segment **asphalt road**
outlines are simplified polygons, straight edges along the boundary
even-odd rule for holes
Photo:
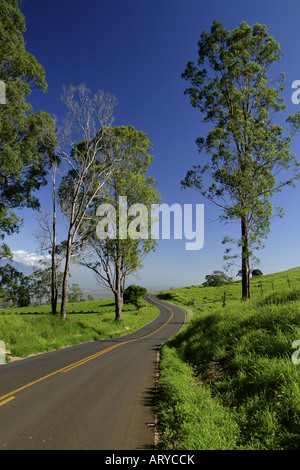
[[[184,310],[157,299],[154,295],[146,299],[157,306],[160,312],[156,319],[136,332],[119,338],[86,343],[43,354],[0,366],[0,450],[80,450],[84,449],[111,450],[123,450],[152,449],[155,443],[155,414],[154,399],[158,365],[158,353],[162,344],[180,330],[185,320]]]

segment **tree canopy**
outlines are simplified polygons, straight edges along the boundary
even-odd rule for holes
[[[144,296],[147,292],[147,289],[143,287],[132,284],[131,285],[127,287],[124,291],[124,295],[123,297],[124,303],[132,303],[136,305],[137,305],[140,298]]]
[[[150,152],[152,147],[147,135],[131,126],[112,126],[106,135],[104,141],[104,151],[112,153],[119,162],[117,169],[108,178],[105,189],[98,198],[90,219],[97,222],[84,242],[87,250],[82,250],[81,263],[95,272],[98,281],[111,289],[115,297],[116,311],[116,320],[122,320],[123,296],[127,277],[142,267],[142,262],[146,255],[155,249],[156,241],[149,236],[144,236],[143,231],[150,232],[151,222],[149,216],[151,204],[160,203],[160,196],[155,187],[155,179],[147,174],[148,170],[153,158]],[[109,225],[109,217],[107,214],[112,207],[114,219]],[[108,230],[110,224],[113,228],[112,233]],[[125,204],[121,208],[123,199]],[[99,237],[100,230],[103,234]]]
[[[32,89],[37,88],[46,91],[45,71],[33,55],[26,50],[23,34],[26,30],[24,15],[20,11],[17,0],[2,0],[0,4],[0,80],[4,83],[6,99],[4,104],[0,104],[0,191],[1,195],[0,208],[0,236],[3,240],[5,236],[18,230],[20,222],[14,210],[21,207],[29,207],[35,209],[40,205],[37,198],[33,196],[33,192],[47,182],[45,178],[47,171],[44,161],[46,155],[52,155],[57,141],[54,122],[48,113],[42,111],[32,112],[32,107],[26,99]],[[6,246],[2,246],[2,256],[6,256],[9,252]]]
[[[219,287],[229,283],[233,280],[222,271],[217,270],[210,274],[206,275],[205,277],[206,281],[203,284],[203,286],[212,287]]]

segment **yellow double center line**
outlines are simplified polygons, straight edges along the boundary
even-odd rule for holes
[[[0,397],[0,407],[7,403],[15,398],[15,394],[29,387],[50,377],[56,374],[60,373],[67,372],[100,356],[122,345],[144,339],[153,335],[159,331],[167,325],[173,317],[174,313],[172,309],[151,298],[150,294],[149,297],[152,301],[167,308],[171,313],[171,314],[167,321],[154,331],[142,337],[129,340],[123,342],[117,343],[109,347],[94,354],[84,358],[76,362],[57,370],[38,379],[22,386]]]

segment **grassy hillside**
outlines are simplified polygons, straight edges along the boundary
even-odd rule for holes
[[[51,306],[46,306],[15,308],[0,310],[0,340],[4,341],[7,352],[7,361],[12,360],[17,357],[26,357],[32,354],[40,353],[83,342],[111,338],[127,334],[145,325],[158,315],[157,308],[149,304],[142,308],[138,309],[133,304],[125,304],[123,312],[123,324],[115,323],[114,300],[98,300],[68,304],[68,314],[66,320],[62,321],[59,315],[55,316],[51,315]]]
[[[223,288],[194,286],[162,292],[159,297],[184,306],[188,311],[188,322],[178,335],[166,343],[162,350],[160,385],[159,418],[161,437],[161,447],[165,449],[251,449],[300,449],[300,366],[292,361],[292,354],[297,352],[292,346],[293,342],[300,339],[300,267],[287,272],[266,276],[252,280],[252,301],[245,303],[241,302],[241,284],[237,283],[227,287],[226,306],[222,308]],[[261,291],[261,281],[264,287]]]
[[[225,287],[215,287],[193,286],[168,290],[164,291],[159,294],[161,298],[167,301],[169,300],[176,303],[182,303],[183,305],[193,307],[193,311],[210,310],[223,305],[224,291],[226,295],[226,304],[234,302],[240,304],[241,300],[241,281],[236,281]],[[258,300],[269,293],[286,291],[292,288],[300,288],[300,266],[289,270],[277,273],[251,278],[250,283],[251,296],[252,300]]]

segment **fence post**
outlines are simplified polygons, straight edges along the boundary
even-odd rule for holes
[[[224,288],[223,302],[222,308],[223,306],[223,309],[226,305],[226,292]]]
[[[260,283],[261,289],[262,295],[264,292],[263,283],[262,282]]]

